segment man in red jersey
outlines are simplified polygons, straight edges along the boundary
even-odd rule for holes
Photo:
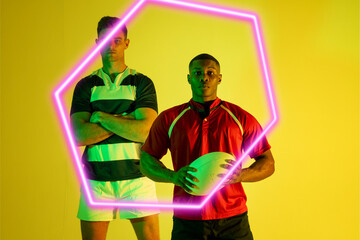
[[[253,116],[236,105],[220,100],[217,96],[217,88],[222,79],[219,62],[212,56],[208,54],[200,54],[191,60],[189,67],[188,81],[192,90],[192,98],[189,102],[169,109],[161,113],[154,122],[147,139],[142,148],[143,152],[140,161],[140,168],[143,174],[155,181],[175,184],[173,202],[177,204],[199,204],[204,200],[205,196],[195,196],[188,193],[196,186],[187,179],[191,179],[195,183],[199,181],[190,173],[198,170],[188,165],[202,155],[212,152],[224,152],[232,154],[238,159],[244,150],[249,148],[262,132],[261,126]],[[213,196],[201,209],[195,210],[174,209],[172,239],[234,239],[249,240],[253,238],[249,225],[247,215],[246,196],[242,186],[242,182],[253,182],[263,180],[274,173],[274,162],[267,139],[263,137],[249,153],[250,157],[256,160],[249,168],[239,169],[229,178],[226,186],[216,192]],[[168,148],[171,153],[174,171],[167,169],[160,160],[166,153]],[[224,167],[230,169],[235,162],[230,159]]]

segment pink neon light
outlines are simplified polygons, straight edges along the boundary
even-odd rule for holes
[[[134,207],[157,208],[197,209],[202,207],[214,194],[235,169],[239,166],[251,150],[274,125],[277,121],[277,113],[266,59],[258,18],[255,14],[237,10],[226,9],[222,7],[213,6],[186,1],[170,0],[141,0],[136,2],[132,8],[120,19],[122,19],[110,33],[102,40],[100,44],[93,49],[75,69],[65,81],[56,88],[54,92],[54,102],[56,107],[57,113],[60,118],[61,125],[64,130],[75,163],[76,169],[80,178],[85,191],[88,202],[93,206],[112,207]],[[77,149],[73,135],[60,98],[62,93],[74,80],[81,72],[99,52],[114,34],[132,17],[136,15],[146,3],[162,4],[184,9],[200,11],[205,13],[232,17],[236,19],[249,21],[252,25],[256,38],[256,43],[259,55],[260,61],[269,101],[270,107],[272,111],[272,120],[264,129],[262,133],[244,153],[232,168],[217,185],[200,205],[191,205],[164,203],[126,202],[111,202],[95,201],[92,196],[84,173],[82,167],[79,153]]]

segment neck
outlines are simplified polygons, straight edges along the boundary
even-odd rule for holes
[[[197,97],[193,96],[193,100],[196,102],[200,103],[204,103],[216,100],[217,98],[217,96],[213,97]]]
[[[103,69],[107,74],[112,75],[120,73],[124,71],[127,67],[124,61],[116,61],[112,62],[106,61],[103,60]]]

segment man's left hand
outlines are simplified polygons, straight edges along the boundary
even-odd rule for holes
[[[100,111],[96,111],[94,112],[93,112],[91,116],[89,121],[91,122],[89,123],[100,123],[105,113]]]
[[[241,175],[242,169],[240,164],[229,176],[225,181],[224,184],[227,185],[234,183],[240,182],[241,180]],[[226,159],[228,160],[224,160],[229,164],[222,164],[220,165],[221,167],[229,170],[232,169],[236,162],[237,161],[235,161],[231,159]],[[220,174],[217,176],[222,177],[223,177],[227,174]]]

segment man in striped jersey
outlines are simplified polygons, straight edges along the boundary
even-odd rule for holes
[[[126,26],[114,35],[101,52],[103,67],[79,81],[74,90],[71,111],[71,122],[77,143],[81,146],[86,146],[83,156],[84,167],[94,199],[109,202],[123,201],[128,202],[135,201],[157,202],[154,182],[143,176],[139,169],[140,148],[147,136],[152,123],[157,115],[157,104],[155,88],[152,81],[147,77],[126,66],[124,54],[129,45]],[[130,219],[138,239],[159,239],[158,210],[132,209],[101,208],[89,206],[86,201],[85,193],[82,189],[79,208],[78,217],[81,221],[81,230],[83,239],[106,239],[107,230],[110,221],[116,218],[117,213],[121,219]],[[100,43],[109,31],[119,22],[119,18],[109,17],[103,17],[98,24],[98,38],[95,43]]]
[[[141,171],[147,176],[155,181],[172,183],[175,185],[173,198],[173,202],[179,204],[201,204],[207,196],[197,196],[189,194],[199,180],[194,177],[190,172],[197,172],[195,168],[189,167],[189,164],[201,156],[211,152],[226,152],[232,154],[239,159],[243,151],[248,149],[262,133],[261,126],[253,116],[236,105],[219,99],[217,95],[217,88],[222,79],[219,62],[212,56],[208,54],[200,54],[191,60],[189,66],[188,82],[191,86],[192,98],[189,102],[169,109],[161,113],[153,123],[148,137],[142,148],[143,152],[141,159]],[[253,238],[249,225],[247,215],[246,197],[241,182],[252,182],[259,181],[271,175],[274,171],[274,162],[267,139],[263,137],[251,150],[248,155],[256,160],[249,168],[239,169],[228,179],[227,185],[217,191],[201,209],[174,209],[172,240],[195,239],[231,239],[252,240]],[[166,154],[168,148],[170,149],[174,170],[167,169],[159,160]],[[228,159],[229,164],[225,164],[224,168],[230,169],[235,162]],[[189,179],[196,183],[191,183]]]

